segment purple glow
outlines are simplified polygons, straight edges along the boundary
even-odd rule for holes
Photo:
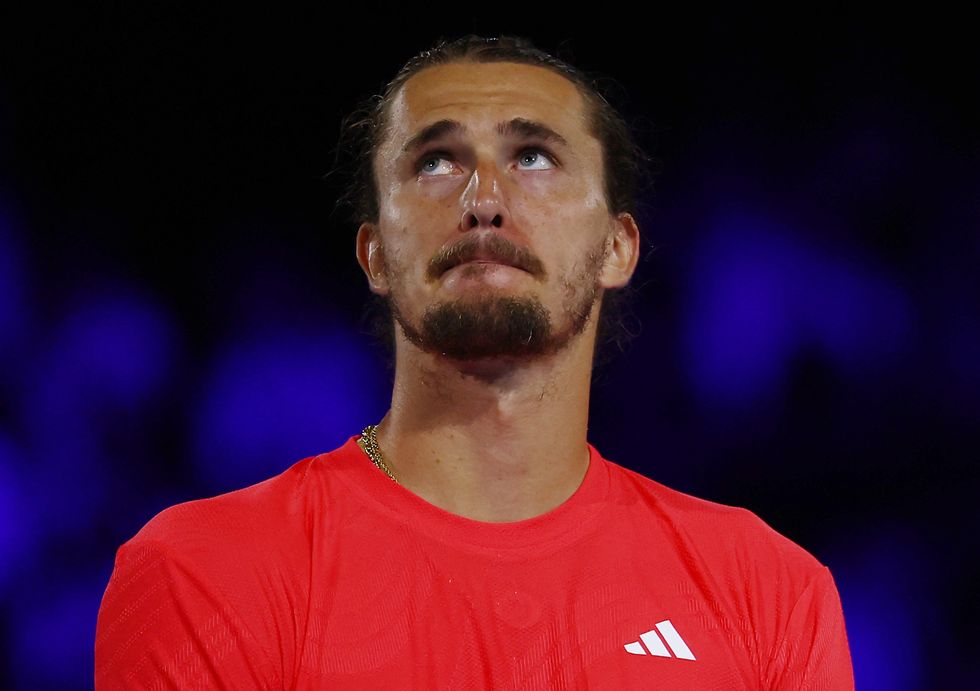
[[[800,269],[798,252],[772,229],[749,221],[721,223],[720,229],[706,240],[693,268],[683,335],[681,361],[685,362],[692,385],[702,400],[718,404],[735,405],[776,395],[788,368],[788,360],[799,334],[793,315],[794,298],[789,277]]]
[[[914,322],[908,298],[899,287],[886,277],[877,274],[867,267],[861,267],[840,259],[814,255],[810,257],[810,268],[806,277],[807,282],[798,292],[800,300],[796,310],[806,337],[816,343],[830,360],[850,374],[866,373],[870,370],[882,370],[898,362],[913,346]]]
[[[25,465],[22,452],[16,448],[12,441],[4,436],[0,435],[0,595],[5,595],[13,582],[15,575],[24,573],[27,565],[33,563],[34,554],[38,545],[35,521],[35,513],[28,508],[32,505],[27,501],[23,480],[21,474]]]
[[[349,325],[338,325],[332,329],[316,333],[275,334],[233,346],[218,361],[209,380],[205,382],[193,422],[195,458],[200,476],[213,488],[226,491],[276,475],[305,456],[330,451],[382,415],[386,404],[383,372],[363,343],[355,340]]]
[[[68,314],[57,334],[52,354],[76,377],[75,385],[85,388],[88,395],[123,407],[140,405],[161,389],[170,375],[174,364],[175,330],[169,316],[143,296],[137,296],[124,289],[114,294],[95,297]]]
[[[89,688],[94,675],[93,643],[98,610],[109,574],[100,572],[96,574],[75,574],[69,579],[58,578],[55,584],[40,578],[34,585],[31,597],[14,608],[11,624],[13,630],[17,632],[10,657],[17,688]],[[63,570],[70,571],[70,565],[63,565]]]
[[[30,492],[37,498],[46,529],[55,532],[81,532],[108,501],[108,476],[114,463],[130,462],[110,457],[111,439],[125,434],[139,420],[148,418],[146,410],[169,384],[174,365],[175,332],[163,311],[121,290],[113,294],[86,298],[62,320],[46,344],[42,343],[33,363],[26,370],[44,374],[25,382],[24,414],[29,432],[30,455],[35,463]]]
[[[847,545],[834,563],[833,571],[844,611],[857,688],[911,691],[924,688],[927,646],[931,641],[940,646],[943,624],[935,619],[936,612],[929,607],[930,594],[938,585],[929,565],[939,563],[938,557],[916,534],[914,528],[904,523],[865,527],[860,533],[841,539],[837,545]]]
[[[731,406],[778,398],[796,353],[815,345],[828,361],[852,375],[892,365],[911,348],[912,316],[909,301],[895,283],[871,269],[830,257],[800,240],[798,234],[764,219],[726,218],[705,241],[693,268],[681,358],[685,362],[692,386],[703,401]]]

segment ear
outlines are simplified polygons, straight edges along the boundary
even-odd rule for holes
[[[381,295],[387,294],[389,287],[386,272],[386,268],[381,247],[380,233],[375,225],[365,222],[359,226],[356,239],[356,256],[359,264],[367,277],[370,290],[375,293]]]
[[[615,217],[610,241],[611,246],[600,279],[600,284],[604,289],[621,288],[627,284],[635,271],[639,255],[639,230],[634,218],[629,213],[623,212]]]

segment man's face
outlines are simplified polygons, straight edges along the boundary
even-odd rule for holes
[[[363,223],[358,234],[358,258],[369,277],[372,290],[386,298],[406,338],[423,350],[463,360],[493,357],[524,357],[558,351],[586,328],[604,288],[623,286],[630,276],[606,267],[611,239],[621,223],[606,209],[601,143],[591,135],[584,100],[571,82],[546,68],[514,63],[454,63],[425,69],[408,80],[392,102],[387,131],[374,162],[379,194],[378,226]]]

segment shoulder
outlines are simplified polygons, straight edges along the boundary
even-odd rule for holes
[[[131,553],[143,550],[170,556],[191,557],[196,564],[205,565],[212,562],[224,567],[237,558],[261,558],[286,553],[295,543],[301,543],[308,527],[311,487],[311,470],[319,457],[311,456],[298,461],[282,473],[253,485],[214,496],[186,501],[170,506],[157,513],[131,538],[119,550]]]
[[[159,512],[117,550],[114,567],[99,610],[95,647],[97,688],[151,687],[165,682],[183,687],[251,688],[261,679],[264,687],[279,686],[292,670],[296,652],[294,624],[303,620],[303,604],[307,599],[310,554],[307,536],[308,469],[316,456],[299,461],[283,473],[254,485],[216,496],[179,503]]]
[[[627,503],[630,516],[623,518],[631,524],[654,525],[658,539],[662,538],[681,566],[686,591],[691,589],[698,603],[708,602],[710,611],[717,613],[734,629],[740,629],[753,640],[761,671],[766,679],[784,678],[786,683],[765,683],[766,688],[802,688],[794,672],[809,662],[824,666],[847,678],[849,661],[840,602],[831,571],[806,549],[784,535],[749,509],[714,502],[680,492],[621,466],[616,472],[621,489],[620,502]],[[852,683],[833,686],[837,688],[854,688]],[[788,676],[778,677],[786,669]]]
[[[697,497],[668,487],[639,473],[613,463],[620,481],[645,511],[653,513],[681,547],[694,550],[703,558],[715,560],[744,572],[746,576],[763,572],[775,572],[806,581],[825,570],[825,566],[803,547],[779,532],[754,512],[746,508],[724,504]]]

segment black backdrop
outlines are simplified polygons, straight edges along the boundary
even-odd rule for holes
[[[841,592],[859,688],[965,688],[978,676],[978,430],[980,426],[980,194],[976,48],[963,17],[820,8],[776,12],[646,7],[643,19],[625,7],[365,4],[347,10],[117,4],[5,9],[0,87],[0,598],[3,628],[2,687],[63,688],[90,686],[95,617],[116,548],[165,505],[234,489],[279,472],[303,456],[328,450],[384,413],[388,391],[382,360],[358,322],[368,292],[353,255],[354,228],[331,210],[340,188],[329,171],[341,119],[360,100],[377,91],[405,60],[440,37],[516,32],[608,79],[611,100],[625,112],[661,169],[640,220],[648,248],[637,276],[636,340],[596,376],[589,439],[609,458],[679,490],[750,509],[830,566]]]

